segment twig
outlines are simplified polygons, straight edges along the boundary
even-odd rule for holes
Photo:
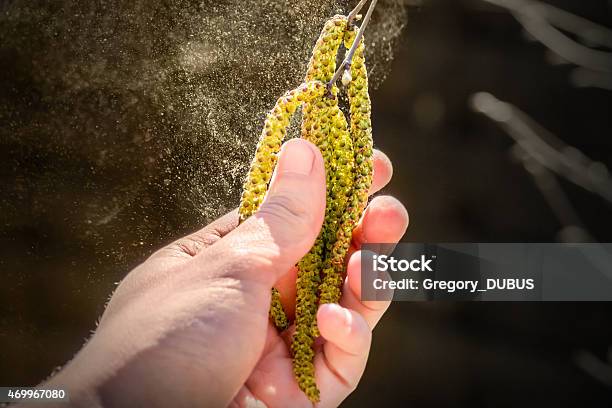
[[[612,91],[612,75],[602,72],[593,71],[583,67],[576,67],[571,74],[571,81],[574,86],[582,88],[598,88]]]
[[[349,12],[348,19],[348,25],[350,26],[357,17],[358,13],[360,12],[362,8],[368,0],[360,0],[360,1],[350,13]]]
[[[612,72],[612,53],[596,50],[585,46],[573,40],[549,23],[543,18],[537,14],[537,9],[531,9],[521,13],[514,13],[515,17],[530,34],[536,38],[545,46],[558,55],[576,65],[581,66],[595,71]]]
[[[591,352],[587,350],[579,350],[574,356],[574,362],[583,370],[588,374],[608,387],[612,387],[612,366],[602,361],[595,355]]]
[[[481,92],[472,96],[472,106],[474,110],[483,114],[498,123],[510,137],[542,165],[560,176],[590,192],[595,193],[612,204],[612,179],[606,166],[600,162],[593,161],[581,152],[563,142],[513,105],[499,100],[491,94]]]
[[[612,31],[607,28],[553,6],[533,0],[483,0],[489,3],[508,9],[526,31],[550,50],[573,64],[593,70],[607,73],[612,72],[612,53],[598,50],[584,45],[566,35],[557,28],[570,32],[591,43],[610,48],[612,47]]]
[[[578,247],[588,262],[601,271],[608,279],[612,280],[612,272],[609,267],[612,262],[612,256],[605,246],[598,242],[587,230],[569,199],[559,183],[555,174],[599,195],[611,202],[612,182],[606,172],[598,177],[600,183],[593,183],[588,174],[593,162],[582,154],[582,163],[576,163],[576,159],[562,152],[569,150],[570,146],[564,144],[553,135],[548,133],[517,108],[507,103],[497,100],[493,95],[481,93],[473,96],[472,105],[474,109],[500,124],[503,129],[515,140],[516,157],[522,160],[524,166],[529,172],[555,215],[563,225],[561,239],[568,242],[577,240],[591,242],[596,245]],[[579,235],[567,236],[570,231]],[[550,140],[560,147],[553,147]]]
[[[532,176],[536,186],[539,190],[553,212],[562,225],[563,229],[573,228],[582,232],[583,241],[591,242],[595,240],[588,232],[584,224],[562,188],[555,174],[545,167],[526,150],[516,142],[512,149],[515,157],[520,160],[528,173]]]
[[[609,267],[612,262],[612,256],[608,250],[609,246],[599,243],[589,232],[571,203],[568,196],[563,190],[556,176],[516,143],[515,147],[518,151],[518,158],[523,161],[523,165],[533,178],[536,185],[562,225],[562,229],[558,235],[560,240],[567,243],[583,243],[588,242],[592,245],[580,245],[576,248],[581,252],[587,261],[609,279],[612,280],[612,272]]]
[[[536,13],[550,24],[590,42],[593,44],[612,49],[612,31],[608,28],[549,4],[532,0],[483,0],[487,2],[506,9],[512,13],[525,14]]]
[[[372,0],[370,5],[361,25],[353,43],[351,47],[347,53],[345,58],[338,68],[334,75],[328,84],[327,89],[331,90],[333,86],[338,80],[343,73],[345,69],[347,69],[351,66],[352,59],[363,36],[363,34],[367,26],[372,15],[374,9],[377,3],[377,0]],[[356,8],[361,8],[365,2],[366,1],[361,1]],[[354,10],[350,13],[353,14]]]

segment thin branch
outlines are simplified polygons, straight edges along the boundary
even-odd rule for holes
[[[344,71],[350,67],[352,59],[363,36],[363,34],[367,26],[372,15],[374,9],[377,3],[377,0],[372,0],[370,5],[361,25],[353,43],[350,49],[347,53],[345,58],[338,68],[334,75],[328,84],[328,90],[331,90],[333,86],[338,80],[342,75]],[[358,7],[363,6],[360,1],[360,5],[356,6]]]
[[[536,186],[539,190],[553,212],[562,225],[563,229],[574,228],[583,232],[582,237],[584,241],[595,242],[594,238],[590,236],[584,224],[562,188],[555,174],[544,166],[526,150],[520,144],[515,143],[512,150],[514,157],[521,161],[526,171],[532,176]]]
[[[598,195],[612,204],[612,179],[607,168],[603,163],[592,160],[572,146],[566,144],[513,105],[499,100],[493,95],[486,93],[478,93],[472,96],[472,106],[474,110],[483,114],[499,124],[514,141],[518,144],[543,166],[562,177],[588,191]]]
[[[612,256],[609,250],[609,245],[600,243],[589,233],[569,199],[567,195],[563,190],[556,176],[527,151],[517,143],[515,147],[516,157],[522,160],[524,167],[532,176],[536,185],[564,228],[558,234],[560,241],[568,243],[592,243],[592,245],[580,245],[576,248],[581,252],[587,261],[609,279],[612,280],[612,273],[609,266],[612,262]]]
[[[587,47],[573,40],[549,23],[543,18],[537,14],[536,9],[532,9],[523,13],[514,13],[515,17],[524,28],[528,32],[545,46],[558,55],[576,65],[581,66],[595,71],[612,72],[612,53],[601,51]]]
[[[350,13],[349,12],[348,19],[348,25],[350,26],[357,17],[358,14],[368,0],[360,0],[360,1]]]
[[[548,4],[544,3],[534,3],[531,7],[539,11],[543,17],[553,25],[564,30],[575,34],[582,39],[591,43],[591,45],[597,45],[612,49],[612,30],[604,26],[595,23],[589,20]]]
[[[506,9],[513,13],[524,14],[536,13],[544,19],[550,24],[563,30],[574,34],[582,39],[597,45],[612,49],[612,31],[608,28],[549,4],[538,1],[530,0],[483,0],[490,3]]]
[[[571,81],[574,86],[581,88],[598,88],[612,91],[612,75],[603,72],[593,71],[583,67],[576,67],[571,74]]]
[[[610,48],[612,47],[612,31],[607,28],[553,6],[533,0],[483,0],[489,3],[508,9],[528,33],[550,50],[564,59],[576,65],[584,67],[594,71],[612,72],[612,53],[598,50],[582,44],[566,35],[558,28],[570,32],[591,43]]]
[[[578,366],[588,374],[608,387],[612,386],[612,365],[606,363],[602,361],[593,353],[587,350],[579,350],[574,356],[573,360]]]

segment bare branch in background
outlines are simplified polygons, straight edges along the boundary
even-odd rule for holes
[[[585,242],[597,243],[596,239],[587,230],[557,179],[556,175],[563,177],[588,190],[597,193],[612,203],[612,182],[604,165],[590,160],[584,154],[573,147],[567,145],[543,128],[532,119],[511,104],[500,101],[489,93],[479,93],[472,96],[472,108],[498,123],[515,142],[514,152],[516,157],[521,160],[526,169],[533,177],[536,185],[562,225],[558,238],[566,243]],[[612,271],[609,267],[612,263],[612,255],[601,245],[579,247],[586,259],[612,281]]]
[[[583,223],[557,178],[554,174],[538,162],[518,145],[515,145],[514,150],[515,156],[521,160],[525,168],[532,176],[536,185],[562,226],[557,237],[560,242],[571,243],[579,243],[590,242],[598,245],[598,240],[589,233],[587,228]],[[612,254],[602,245],[580,246],[579,248],[586,260],[611,280],[612,276],[609,266],[612,262]]]
[[[553,25],[561,29],[574,34],[591,46],[598,46],[605,47],[612,50],[612,30],[604,26],[595,23],[589,20],[566,11],[546,3],[531,1],[530,8],[536,12]]]
[[[594,71],[581,67],[577,67],[572,71],[570,79],[573,85],[580,88],[599,88],[607,90],[612,90],[612,75],[605,73]]]
[[[573,357],[574,363],[588,374],[608,387],[612,387],[612,365],[601,360],[591,352],[587,350],[578,350]]]
[[[576,148],[565,143],[515,106],[499,100],[493,95],[482,92],[473,95],[471,99],[472,108],[499,124],[515,143],[512,149],[513,156],[519,160],[532,177],[537,187],[562,226],[557,238],[563,242],[597,242],[587,229],[558,179],[562,177],[612,203],[612,180],[605,164],[592,160]],[[612,53],[593,48],[606,48],[612,51],[612,30],[591,21],[548,4],[533,0],[483,0],[489,3],[502,7],[511,12],[531,39],[541,42],[560,63],[571,63],[577,66],[571,73],[571,83],[577,87],[590,87],[612,90]],[[573,357],[574,363],[586,373],[608,387],[612,387],[612,346],[606,363],[588,350],[578,350]],[[612,280],[612,254],[602,245],[578,246],[588,262]]]
[[[591,45],[612,49],[612,30],[583,18],[551,5],[532,0],[483,0],[489,3],[502,7],[510,11],[528,33],[552,51],[564,59],[574,64],[591,70],[609,73],[612,72],[612,53],[590,48]],[[561,30],[571,33],[590,45],[583,45],[564,34]]]
[[[471,104],[474,110],[485,115],[499,124],[515,142],[531,155],[541,165],[560,176],[585,189],[600,196],[612,204],[612,179],[607,168],[603,163],[592,160],[576,148],[566,144],[513,105],[499,100],[494,96],[488,93],[481,92],[472,96]]]
[[[563,227],[559,235],[560,240],[564,242],[593,242],[595,240],[587,230],[569,199],[563,190],[556,176],[549,170],[543,166],[518,144],[515,144],[512,149],[513,157],[517,159],[521,162],[528,173],[533,177],[535,184]]]

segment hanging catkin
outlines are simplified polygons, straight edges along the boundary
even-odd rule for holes
[[[301,136],[319,147],[324,159],[326,175],[326,204],[325,217],[320,233],[311,249],[297,264],[295,330],[291,346],[294,373],[299,387],[313,403],[319,400],[319,392],[315,379],[313,343],[318,334],[316,315],[318,306],[323,303],[334,303],[340,301],[345,265],[345,258],[351,243],[353,229],[364,211],[372,181],[372,151],[371,104],[368,92],[368,81],[362,39],[342,80],[348,94],[350,125],[340,107],[338,86],[330,82],[334,76],[338,51],[343,43],[346,50],[352,46],[356,36],[355,26],[349,25],[346,16],[337,15],[327,21],[315,46],[309,64],[304,84],[280,98],[267,117],[248,176],[245,182],[239,214],[241,222],[257,211],[265,196],[290,119],[301,104],[302,108]],[[272,289],[270,313],[271,320],[279,330],[287,329],[289,323],[277,290]]]

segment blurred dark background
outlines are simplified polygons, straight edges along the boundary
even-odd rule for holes
[[[175,179],[189,179],[189,186],[217,168],[226,173],[236,161],[247,163],[256,135],[240,145],[232,141],[194,155],[199,139],[154,138],[156,134],[185,132],[154,115],[160,101],[135,87],[137,103],[108,87],[103,90],[108,99],[84,112],[50,100],[63,92],[62,86],[25,73],[41,71],[17,46],[2,49],[2,133],[0,137],[0,201],[0,385],[34,385],[70,358],[89,336],[115,283],[156,247],[237,205],[243,165],[231,181],[214,179],[199,195],[184,195],[185,185],[175,186]],[[604,86],[586,86],[576,79],[576,68],[528,37],[509,11],[478,0],[432,0],[401,5],[408,13],[407,25],[395,41],[395,58],[383,61],[389,75],[373,94],[375,144],[393,159],[396,175],[384,193],[394,195],[406,204],[412,218],[406,242],[556,242],[568,224],[554,213],[531,175],[511,153],[513,142],[498,124],[470,108],[472,94],[485,91],[517,107],[547,130],[595,161],[612,166],[612,91]],[[377,330],[366,375],[356,392],[345,402],[346,407],[407,405],[417,407],[612,406],[612,305],[598,303],[394,303]],[[563,179],[559,183],[581,221],[581,227],[598,241],[611,242],[612,208],[608,202]],[[559,0],[546,2],[607,27],[612,27],[612,3],[604,0],[580,1]],[[275,84],[260,100],[247,94],[258,112],[236,126],[258,128],[265,108],[287,85]],[[170,90],[184,85],[186,80],[159,64],[171,79],[160,82]],[[44,126],[73,131],[73,140],[45,133]],[[5,19],[0,29],[11,33],[31,29]],[[41,55],[49,43],[24,36],[22,47],[30,40]],[[184,112],[171,111],[169,122],[183,120]],[[211,158],[220,151],[232,161],[228,164]],[[280,66],[282,77],[294,78],[292,69]],[[200,173],[201,161],[210,158],[210,169]],[[186,208],[183,201],[200,200],[206,203]],[[50,144],[39,140],[40,134],[60,141]],[[88,75],[111,71],[107,65]],[[82,117],[92,118],[93,123],[79,124]],[[82,98],[102,98],[93,91]],[[139,117],[140,124],[130,124],[131,116]],[[122,120],[127,125],[118,132],[116,125]],[[99,155],[108,148],[110,161]],[[106,132],[98,132],[96,117]],[[316,24],[307,42],[316,36]],[[153,51],[147,57],[160,61]]]
[[[534,183],[533,177],[509,154],[512,142],[498,125],[470,109],[470,95],[484,90],[522,110],[566,143],[575,146],[591,158],[612,165],[612,94],[610,90],[576,87],[571,80],[574,66],[551,64],[555,57],[539,42],[530,42],[520,24],[507,12],[478,1],[439,1],[425,1],[417,12],[412,12],[387,80],[374,95],[377,145],[395,162],[394,180],[385,192],[399,197],[408,207],[412,219],[405,240],[419,242],[556,242],[563,227]],[[612,406],[612,389],[607,369],[607,384],[594,378],[582,365],[585,350],[604,362],[608,361],[612,339],[612,305],[599,303],[394,303],[377,332],[366,376],[345,406],[376,406],[382,399],[392,405],[424,407]],[[561,183],[589,232],[602,242],[611,241],[612,207],[603,200],[570,183]],[[605,1],[549,1],[554,5],[609,27],[612,23],[612,5]]]

